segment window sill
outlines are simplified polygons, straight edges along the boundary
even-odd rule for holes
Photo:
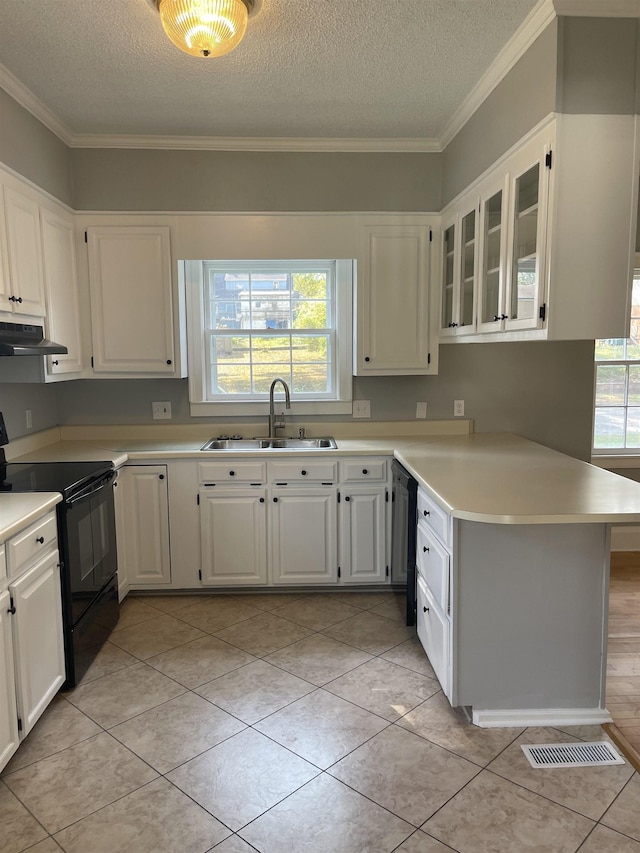
[[[607,469],[612,468],[640,468],[640,450],[631,453],[623,454],[602,454],[592,455],[591,459],[591,463],[595,466]]]
[[[190,402],[190,413],[192,417],[227,417],[250,416],[267,416],[269,408],[269,402],[265,400],[258,402]],[[310,415],[326,415],[352,414],[352,401],[302,401],[292,402],[291,409],[284,409],[285,416]],[[276,409],[280,414],[284,405],[282,399],[276,399]]]

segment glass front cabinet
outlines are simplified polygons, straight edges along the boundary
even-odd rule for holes
[[[475,184],[473,189],[445,212],[443,219],[440,336],[444,340],[472,334],[481,335],[542,329],[544,320],[544,284],[545,240],[549,194],[550,136],[538,136],[502,162],[501,166]]]

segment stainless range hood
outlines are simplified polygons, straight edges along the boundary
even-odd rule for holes
[[[57,354],[68,354],[68,349],[64,346],[48,340],[44,336],[42,326],[27,324],[0,322],[0,356],[42,355]]]

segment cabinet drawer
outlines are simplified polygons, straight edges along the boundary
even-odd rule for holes
[[[57,534],[56,515],[55,511],[48,514],[31,525],[20,533],[10,539],[7,544],[7,556],[9,576],[14,578],[35,561],[57,544]]]
[[[423,579],[418,575],[417,582],[417,615],[416,620],[417,634],[445,694],[450,699],[450,659],[449,620],[442,615],[429,594]]]
[[[262,461],[235,459],[229,459],[224,462],[205,462],[199,463],[199,483],[202,484],[223,482],[228,483],[236,482],[261,484],[265,482],[266,476],[266,463]]]
[[[425,582],[435,601],[444,613],[448,613],[449,581],[449,554],[439,543],[423,523],[419,523],[417,530],[417,546],[416,562],[418,572]]]
[[[358,482],[362,483],[371,482],[385,482],[387,478],[387,459],[379,457],[371,458],[362,457],[362,458],[339,462],[339,476],[340,482]]]
[[[418,519],[427,525],[430,530],[447,546],[451,545],[450,522],[449,515],[433,500],[428,496],[424,490],[419,488],[417,497]]]
[[[328,483],[335,482],[337,474],[337,460],[322,460],[303,458],[299,458],[294,460],[269,462],[269,474],[271,483],[275,485],[286,484],[292,482],[300,483],[310,481]]]

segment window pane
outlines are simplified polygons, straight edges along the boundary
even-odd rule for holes
[[[296,364],[293,368],[293,376],[292,393],[308,392],[311,393],[327,393],[330,389],[330,377],[328,364],[304,364],[300,365]]]
[[[215,394],[247,394],[251,392],[251,374],[249,365],[237,366],[218,365],[217,371],[212,380],[212,392]]]
[[[625,339],[619,338],[617,339],[606,339],[596,340],[595,353],[595,361],[614,360],[620,360],[624,359],[624,349]]]
[[[285,329],[290,327],[290,319],[291,305],[288,294],[283,294],[283,298],[271,293],[268,297],[254,298],[251,302],[251,311],[250,326],[254,329]]]
[[[611,448],[624,448],[625,409],[621,407],[619,408],[598,408],[595,410],[594,429],[594,448],[602,449]]]
[[[329,340],[328,336],[301,336],[292,338],[292,360],[294,364],[303,362],[307,363],[312,362],[325,362],[328,360]]]
[[[262,394],[268,394],[270,389],[271,384],[275,378],[283,378],[291,387],[291,368],[287,365],[268,365],[259,364],[254,366],[253,371],[253,385],[252,392]],[[283,398],[282,387],[278,386],[278,392],[276,399]]]
[[[326,273],[312,272],[306,273],[292,273],[293,286],[293,290],[299,299],[310,299],[325,300],[329,297],[328,286],[328,282]]]
[[[626,442],[625,446],[629,448],[636,448],[640,447],[640,408],[636,407],[629,407],[627,410],[627,421]]]
[[[212,340],[212,355],[211,362],[215,364],[216,360],[219,364],[240,363],[248,363],[250,358],[250,340],[248,336],[215,336]]]
[[[596,406],[611,405],[625,405],[626,365],[598,365],[596,371]]]
[[[277,336],[279,337],[253,335],[251,339],[251,353],[253,362],[272,363],[284,363],[289,364],[291,352],[290,349],[290,338]]]
[[[630,336],[627,340],[626,345],[626,360],[640,360],[640,319],[631,319],[630,328]]]
[[[631,318],[640,318],[640,274],[636,270],[634,277],[632,287],[632,297]]]
[[[636,406],[640,405],[640,366],[636,365],[629,365],[628,391],[627,404],[630,406]]]
[[[328,323],[327,319],[328,315],[327,303],[323,301],[308,301],[297,304],[294,308],[293,315],[293,329],[323,329],[328,327]]]

